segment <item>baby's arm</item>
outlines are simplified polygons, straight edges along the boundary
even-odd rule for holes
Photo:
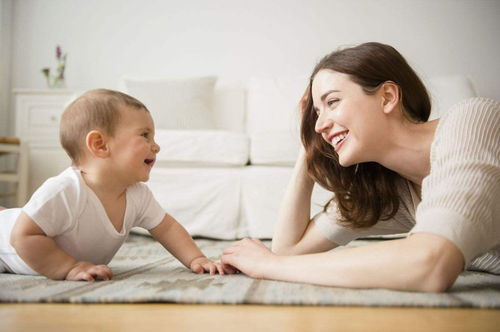
[[[97,279],[110,280],[113,276],[111,270],[105,265],[95,265],[89,262],[78,261],[62,250],[55,242],[52,238],[48,237],[38,225],[28,216],[22,211],[12,231],[10,240],[11,244],[16,250],[19,256],[34,270],[42,275],[55,280],[80,280],[93,281]]]
[[[166,213],[164,218],[160,224],[154,228],[150,230],[151,235],[159,242],[173,255],[183,264],[194,272],[197,273],[209,272],[211,274],[218,272],[221,274],[225,273],[219,263],[217,264],[206,258],[197,246],[189,234],[182,225],[171,216]]]

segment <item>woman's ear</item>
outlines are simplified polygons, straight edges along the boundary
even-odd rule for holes
[[[395,83],[391,81],[385,81],[381,87],[382,91],[382,103],[384,113],[388,114],[392,112],[399,104],[401,96],[400,93],[400,87]]]
[[[94,157],[103,158],[107,157],[109,154],[109,148],[108,148],[106,136],[97,130],[92,130],[87,134],[86,139],[86,146],[88,150]]]

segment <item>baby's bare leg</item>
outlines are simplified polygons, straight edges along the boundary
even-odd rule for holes
[[[3,210],[8,209],[2,206],[0,206],[0,211]]]

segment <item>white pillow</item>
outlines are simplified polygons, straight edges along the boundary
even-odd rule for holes
[[[308,84],[308,79],[306,75],[290,77],[254,77],[249,80],[247,102],[247,131],[250,135],[251,143],[250,160],[252,164],[279,165],[294,164],[300,145],[299,132],[299,103]]]
[[[144,103],[151,113],[156,128],[165,129],[214,129],[213,106],[214,86],[217,78],[211,76],[207,77],[170,79],[158,79],[142,80],[127,78],[123,79],[125,87],[127,93]]]
[[[308,83],[308,78],[305,76],[283,77],[251,77],[248,83],[247,108],[247,132],[251,135],[261,132],[278,131],[296,131],[299,118],[299,103]]]
[[[433,77],[427,80],[426,85],[431,96],[432,108],[429,120],[439,118],[443,115],[455,104],[464,99],[465,99],[477,96],[474,85],[470,79],[462,75],[450,75],[448,76],[441,76]]]

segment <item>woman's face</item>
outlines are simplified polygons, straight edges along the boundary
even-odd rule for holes
[[[383,100],[380,89],[372,95],[366,94],[360,85],[353,82],[348,75],[326,69],[318,71],[312,82],[312,95],[314,108],[318,116],[315,126],[315,131],[322,136],[324,140],[334,148],[338,155],[340,165],[346,167],[363,162],[374,161],[381,148],[382,138],[384,137]]]

